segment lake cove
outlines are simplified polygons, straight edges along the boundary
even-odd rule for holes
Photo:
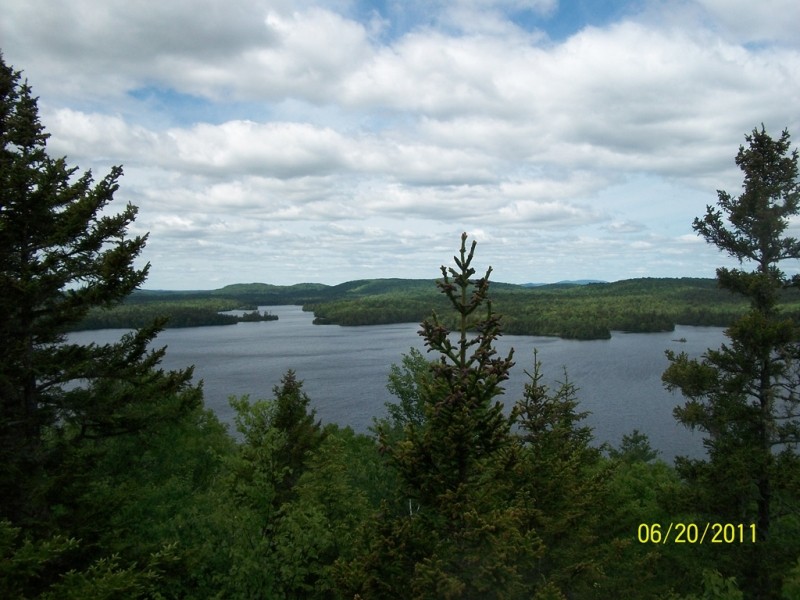
[[[395,400],[385,388],[391,364],[398,364],[411,347],[425,351],[416,323],[351,327],[312,325],[313,314],[303,312],[299,306],[260,306],[278,316],[280,320],[222,326],[164,330],[157,339],[157,346],[169,346],[162,366],[173,370],[195,364],[195,380],[203,379],[206,406],[215,411],[224,422],[232,424],[234,414],[228,403],[228,396],[249,394],[252,399],[272,397],[272,389],[288,369],[294,369],[320,419],[366,432],[374,417],[385,415],[384,402]],[[708,348],[717,348],[724,341],[723,328],[677,326],[673,332],[637,334],[613,332],[610,340],[577,341],[535,336],[503,336],[496,347],[502,355],[514,347],[515,363],[502,400],[509,408],[520,397],[527,378],[525,370],[532,371],[533,351],[536,347],[546,381],[553,386],[563,379],[565,366],[570,380],[579,388],[580,410],[591,412],[586,422],[594,429],[595,442],[618,444],[622,436],[635,428],[647,434],[653,447],[662,452],[661,458],[670,461],[677,455],[699,456],[703,451],[700,436],[675,423],[671,411],[683,398],[664,390],[660,377],[668,365],[664,351],[670,349],[699,356]],[[70,340],[79,343],[118,341],[123,330],[100,330],[69,333]]]

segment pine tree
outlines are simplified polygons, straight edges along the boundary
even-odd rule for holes
[[[133,266],[146,243],[146,236],[128,236],[128,229],[136,215],[136,208],[130,204],[114,215],[107,210],[119,185],[122,167],[115,167],[96,184],[90,171],[81,175],[62,158],[52,159],[45,148],[48,135],[39,121],[37,102],[20,73],[7,66],[0,55],[0,310],[0,490],[0,514],[18,522],[25,514],[38,520],[49,501],[44,497],[57,483],[46,474],[59,473],[58,463],[67,448],[88,440],[140,430],[155,420],[181,414],[201,403],[201,390],[190,385],[192,370],[165,373],[157,368],[164,351],[147,351],[162,323],[158,323],[124,337],[119,343],[104,346],[71,344],[64,335],[68,327],[80,321],[92,307],[108,307],[120,302],[146,279],[148,267]]]
[[[291,498],[294,486],[304,472],[309,456],[316,451],[324,439],[325,435],[318,420],[314,409],[309,410],[310,397],[302,390],[303,382],[297,379],[294,371],[290,370],[282,377],[280,386],[272,388],[275,395],[275,411],[272,423],[273,427],[285,434],[286,440],[284,447],[278,452],[277,461],[288,468],[288,472],[279,489],[279,503]]]
[[[503,393],[502,383],[506,380],[513,363],[513,350],[505,357],[498,357],[493,345],[501,334],[500,317],[493,312],[489,294],[491,266],[483,278],[471,279],[476,272],[471,265],[476,245],[474,240],[468,253],[465,233],[462,237],[459,257],[454,257],[457,269],[441,266],[442,278],[437,285],[455,310],[457,341],[453,342],[450,329],[444,325],[436,313],[423,323],[420,331],[430,352],[438,353],[440,359],[432,364],[432,375],[425,383],[422,394],[427,402],[424,427],[410,427],[408,452],[398,452],[398,465],[422,502],[434,502],[445,493],[455,492],[461,486],[468,483],[480,473],[483,460],[494,455],[509,443],[510,419],[503,414],[502,404],[495,399]],[[429,465],[427,469],[418,469],[420,464]],[[478,311],[485,308],[483,316]]]
[[[503,358],[493,347],[500,334],[500,317],[493,312],[488,296],[490,268],[482,278],[475,279],[472,264],[476,242],[466,251],[467,234],[463,234],[455,268],[442,267],[442,279],[436,283],[454,308],[455,336],[436,313],[422,324],[421,332],[430,351],[439,355],[427,375],[419,379],[423,418],[408,419],[399,442],[385,430],[381,434],[381,445],[389,454],[389,463],[399,478],[402,497],[386,503],[376,521],[369,525],[366,555],[342,568],[345,593],[377,598],[506,598],[527,597],[522,574],[526,572],[538,551],[538,539],[524,527],[520,507],[514,503],[514,483],[510,476],[517,450],[510,432],[511,420],[497,400],[512,364],[512,352]]]
[[[743,551],[752,553],[734,560],[752,597],[771,598],[777,592],[768,572],[779,564],[796,558],[797,544],[777,544],[782,532],[776,530],[775,505],[798,501],[786,496],[786,485],[800,465],[796,451],[800,436],[800,330],[796,321],[779,310],[778,302],[790,286],[800,287],[798,275],[790,280],[778,266],[782,261],[800,259],[800,240],[785,235],[790,219],[800,213],[800,188],[796,150],[790,152],[790,137],[787,130],[775,141],[761,127],[745,137],[749,146],[740,148],[735,161],[744,174],[743,191],[737,198],[719,190],[717,208],[708,206],[705,216],[694,220],[693,227],[702,237],[740,262],[754,265],[754,270],[718,268],[717,277],[720,287],[750,299],[750,311],[725,330],[730,342],[717,350],[710,350],[699,360],[668,351],[671,364],[662,377],[668,389],[678,389],[688,400],[674,412],[681,424],[704,431],[708,460],[677,460],[678,469],[694,485],[699,507],[708,517],[720,522],[757,524],[758,545]]]
[[[590,445],[593,439],[591,427],[580,424],[589,413],[579,411],[578,389],[569,379],[565,369],[563,381],[554,390],[545,384],[538,352],[534,351],[532,373],[525,371],[530,380],[525,384],[523,396],[513,408],[518,427],[517,436],[521,445],[520,461],[516,468],[520,498],[527,509],[528,528],[537,532],[546,548],[528,577],[539,589],[538,594],[545,594],[549,588],[580,597],[587,595],[603,597],[595,586],[604,579],[601,554],[604,549],[598,507],[606,500],[605,483],[609,473],[599,467],[600,452]]]

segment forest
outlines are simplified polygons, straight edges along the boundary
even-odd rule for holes
[[[163,320],[163,326],[172,328],[222,325],[231,325],[242,322],[277,320],[277,316],[261,311],[256,307],[247,307],[234,299],[220,298],[186,298],[182,299],[166,298],[160,295],[143,302],[126,302],[111,308],[94,308],[78,323],[73,326],[71,330],[84,330],[117,328],[128,329],[145,327],[158,319]]]
[[[594,283],[585,285],[557,284],[529,287],[519,285],[501,284],[493,286],[493,304],[503,316],[503,329],[508,334],[554,336],[569,339],[609,339],[611,331],[642,332],[672,331],[676,324],[726,326],[747,310],[747,301],[718,287],[716,281],[708,279],[640,278],[607,283]],[[304,305],[306,310],[313,310],[318,322],[346,325],[362,325],[399,322],[419,322],[433,310],[447,311],[446,303],[435,295],[435,286],[429,284],[426,288],[396,289],[353,296],[342,296]],[[782,291],[781,307],[788,314],[797,314],[800,309],[800,296],[795,289]]]
[[[492,268],[481,274],[472,265],[478,245],[465,234],[438,278],[410,284],[381,279],[343,284],[339,298],[318,284],[293,285],[291,303],[303,303],[323,321],[346,323],[348,314],[405,320],[418,317],[427,352],[398,356],[386,384],[394,399],[366,435],[317,419],[299,373],[289,370],[262,398],[230,397],[236,416],[234,433],[203,405],[203,387],[192,383],[192,367],[165,372],[157,339],[169,301],[216,312],[275,302],[283,291],[261,284],[216,291],[218,305],[188,293],[142,292],[149,268],[134,266],[148,239],[128,234],[137,212],[131,204],[110,211],[123,169],[116,167],[98,181],[49,156],[32,89],[0,57],[0,243],[3,255],[0,295],[0,598],[217,598],[620,599],[800,599],[800,331],[793,300],[800,278],[785,275],[779,264],[800,259],[800,241],[786,235],[789,220],[800,212],[797,157],[786,131],[774,140],[762,127],[747,135],[735,158],[746,179],[740,197],[718,192],[718,202],[691,224],[699,236],[741,260],[740,269],[719,268],[716,280],[634,280],[613,284],[527,289],[492,283]],[[703,434],[706,457],[664,463],[641,433],[632,430],[617,446],[597,445],[568,374],[555,386],[546,386],[540,362],[515,365],[515,355],[499,355],[494,345],[501,333],[535,328],[549,335],[601,335],[600,327],[639,331],[687,321],[727,325],[728,343],[697,358],[669,351],[663,384],[683,396],[674,418]],[[114,306],[149,319],[106,346],[70,344],[67,335],[98,310]],[[508,415],[500,402],[510,369],[526,369],[529,381]],[[592,320],[599,325],[594,333],[581,329]]]
[[[498,312],[503,314],[503,329],[508,334],[554,336],[570,339],[609,339],[611,331],[644,332],[672,331],[676,325],[727,326],[747,311],[747,301],[723,289],[712,279],[680,278],[640,278],[607,283],[542,285],[533,287],[510,284],[493,284],[493,300]],[[231,324],[246,319],[242,316],[220,315],[220,311],[271,305],[298,304],[315,315],[315,323],[354,326],[423,321],[432,310],[447,311],[447,303],[436,292],[435,280],[373,279],[347,282],[336,286],[317,284],[278,286],[263,284],[238,284],[216,290],[186,292],[137,290],[119,306],[93,309],[74,329],[121,328],[140,327],[156,318],[167,318],[166,327],[172,327]],[[800,292],[792,288],[781,291],[780,305],[783,312],[796,318],[800,315]]]

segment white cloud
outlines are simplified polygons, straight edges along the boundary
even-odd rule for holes
[[[248,121],[231,121],[218,126],[205,124],[200,124],[190,129],[173,129],[166,134],[175,145],[177,162],[206,173],[221,172],[228,175],[243,174],[255,174],[282,178],[326,173],[342,166],[341,153],[346,141],[332,129],[319,129],[308,125],[292,123],[271,123],[261,124]]]
[[[89,93],[101,97],[119,98],[142,85],[155,85],[216,99],[247,99],[278,98],[296,94],[324,101],[341,77],[369,50],[364,26],[324,9],[312,7],[301,11],[291,10],[292,3],[242,0],[226,4],[213,0],[146,1],[134,3],[110,0],[101,4],[88,0],[52,4],[43,0],[11,3],[4,11],[2,25],[5,37],[29,73],[39,75],[44,90],[76,98]],[[55,77],[48,82],[44,76],[57,71],[66,59],[76,65],[69,77]]]
[[[788,43],[797,46],[800,29],[800,8],[795,0],[762,0],[755,2],[748,0],[696,0],[699,5],[704,8],[721,28],[737,40],[743,42],[765,42],[776,41]]]
[[[623,221],[614,221],[605,226],[606,230],[613,234],[629,234],[642,232],[646,227],[640,223],[625,220]]]
[[[113,162],[119,162],[123,159],[127,162],[150,162],[159,155],[162,142],[157,134],[143,127],[130,124],[119,116],[96,113],[86,113],[66,108],[62,108],[54,111],[44,111],[45,126],[51,137],[48,143],[48,150],[55,156],[67,155],[72,161]]]
[[[544,25],[557,8],[554,0],[474,0],[401,3],[356,19],[362,5],[347,1],[322,3],[256,0],[151,2],[8,0],[0,19],[5,60],[24,70],[40,99],[51,151],[99,174],[112,163],[126,166],[119,197],[141,206],[137,230],[152,232],[148,256],[162,288],[182,270],[156,263],[183,264],[187,279],[223,273],[234,279],[253,279],[264,259],[280,264],[261,279],[318,276],[329,283],[394,269],[406,276],[429,274],[450,255],[461,230],[475,231],[501,279],[522,281],[590,277],[613,279],[649,271],[654,275],[711,275],[720,258],[713,250],[701,253],[690,224],[721,187],[735,193],[742,179],[732,160],[744,134],[763,122],[769,131],[799,130],[800,54],[795,36],[799,11],[792,3],[689,0],[679,3],[646,2],[649,8],[600,27],[575,27],[577,33],[556,43],[542,31],[526,31],[512,17],[535,14]],[[397,252],[410,262],[398,265]]]
[[[264,23],[274,40],[273,44],[254,47],[243,52],[242,60],[232,69],[230,65],[218,64],[217,77],[197,78],[191,70],[185,78],[189,86],[197,86],[197,91],[213,96],[219,93],[220,83],[239,97],[259,98],[301,97],[324,104],[336,93],[340,80],[371,54],[367,31],[363,26],[328,11],[320,9],[311,9],[305,12],[296,12],[286,15],[276,12],[269,12]],[[202,73],[202,67],[197,64],[197,73]]]

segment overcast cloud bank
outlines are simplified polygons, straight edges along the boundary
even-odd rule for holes
[[[380,3],[186,0],[161,2],[7,0],[0,18],[0,37],[5,61],[24,71],[40,100],[41,118],[51,135],[49,151],[101,176],[114,163],[126,167],[118,198],[140,206],[136,232],[152,232],[145,258],[152,263],[149,288],[211,288],[242,281],[336,283],[365,276],[435,277],[465,230],[479,241],[479,262],[493,265],[498,280],[517,282],[589,278],[612,280],[642,276],[713,276],[715,267],[728,261],[692,234],[691,220],[716,200],[716,188],[738,193],[742,178],[733,160],[744,134],[763,123],[774,136],[786,127],[800,141],[800,8],[795,1],[714,0],[616,3],[614,11],[594,2],[542,0]]]

